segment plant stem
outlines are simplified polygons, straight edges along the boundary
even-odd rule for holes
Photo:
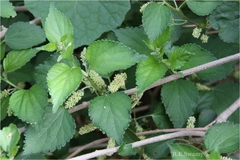
[[[17,89],[21,90],[23,88],[21,88],[14,84],[10,81],[7,79],[1,77],[1,80],[5,81],[7,83]]]

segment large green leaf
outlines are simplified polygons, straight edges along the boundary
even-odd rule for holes
[[[147,38],[147,37],[144,33],[144,31],[142,27],[140,29],[140,27],[138,28],[122,28],[115,30],[114,31],[119,41],[121,42],[132,49],[139,53],[148,55],[152,52],[151,51],[144,42]]]
[[[43,115],[45,112],[45,107],[47,103],[47,93],[45,89],[44,89],[39,85],[34,85],[28,90],[19,90],[15,92],[14,92],[10,98],[10,102],[9,103],[10,107],[16,116],[24,121],[28,122],[33,124],[38,123],[42,121]]]
[[[205,154],[200,150],[199,149],[194,147],[194,146],[184,144],[180,144],[181,143],[177,144],[169,144],[169,147],[171,151],[172,159],[175,160],[183,159],[187,160],[185,159],[194,160],[198,160],[202,159],[206,160]]]
[[[239,86],[237,83],[229,82],[225,82],[227,83],[222,83],[216,86],[213,90],[213,94],[214,100],[212,104],[211,109],[213,109],[218,115],[224,111],[226,109],[239,98]],[[239,110],[238,108],[228,119],[230,121],[234,121],[232,122],[238,123],[239,121]]]
[[[193,0],[190,0],[186,1],[186,2],[188,6],[192,11],[198,15],[203,16],[210,14],[220,3],[221,5],[221,1],[217,0],[210,0],[212,1],[206,0],[197,0],[199,1]]]
[[[176,80],[178,81],[173,81],[164,85],[163,85],[161,93],[163,103],[166,109],[166,112],[170,118],[173,123],[175,128],[182,127],[185,123],[187,120],[189,116],[193,115],[194,111],[197,106],[198,98],[198,92],[196,86],[189,81],[183,80]]]
[[[73,28],[71,22],[58,10],[52,5],[51,4],[49,13],[45,23],[44,29],[45,29],[47,39],[51,42],[49,43],[56,44],[58,47],[58,49],[63,57],[67,59],[72,60],[73,56]]]
[[[191,68],[209,62],[216,60],[216,58],[208,51],[195,44],[186,44],[180,47],[191,53],[194,53],[195,55],[191,57],[187,63],[181,68],[182,70]],[[215,67],[201,71],[196,73],[199,77],[200,78],[204,80],[213,80],[222,79],[225,75],[226,74],[221,72],[225,69],[221,66],[216,66],[218,67]]]
[[[169,8],[169,7],[156,3],[150,3],[145,9],[143,13],[142,22],[143,22],[143,26],[147,35],[150,40],[151,43],[162,33],[167,26],[170,20],[171,15],[171,11]]]
[[[138,90],[138,94],[140,94],[151,85],[158,80],[164,76],[168,68],[167,67],[164,63],[159,62],[156,60],[151,56],[149,56],[149,58],[142,61],[138,63],[136,73],[136,81]]]
[[[6,153],[7,151],[9,156],[10,154],[10,157],[14,157],[16,155],[18,148],[16,145],[17,145],[20,138],[20,132],[16,125],[15,124],[11,124],[7,127],[5,127],[1,130],[0,131],[0,145],[1,149],[3,149]]]
[[[228,122],[224,122],[226,123],[220,123],[210,127],[208,131],[206,133],[204,137],[204,143],[206,148],[209,152],[217,150],[218,151],[221,153],[232,153],[236,152],[239,148],[239,129],[240,125],[239,124],[235,124]]]
[[[11,5],[13,4],[8,1],[10,0],[1,0],[1,7],[0,16],[4,18],[15,17],[17,15],[15,11],[14,10],[14,6]]]
[[[25,50],[14,50],[9,52],[6,57],[3,61],[3,64],[5,72],[12,72],[19,68],[20,68],[24,65],[29,61],[30,61],[30,59],[34,57],[38,51],[39,50],[33,49],[29,49]]]
[[[52,98],[53,108],[53,112],[56,112],[59,107],[67,98],[72,92],[76,90],[78,86],[79,86],[82,79],[82,75],[81,68],[79,67],[73,67],[71,68],[67,65],[63,63],[56,63],[49,71],[47,77],[47,82],[50,94]]]
[[[209,20],[211,27],[217,30],[219,30],[219,35],[222,40],[226,42],[231,43],[239,41],[239,19],[240,21],[239,14],[239,3],[237,2],[224,2],[214,10],[209,17]]]
[[[6,33],[5,37],[5,41],[7,45],[13,49],[18,49],[16,50],[25,49],[32,47],[41,43],[45,41],[45,34],[43,29],[38,26],[34,24],[31,24],[27,22],[17,22],[10,26]]]
[[[55,1],[43,0],[39,1],[25,0],[25,4],[29,11],[37,17],[41,17],[44,21],[47,16],[49,9],[50,3],[54,3],[54,6],[68,18],[71,22],[73,26],[74,34],[74,44],[75,48],[83,45],[87,45],[91,43],[96,39],[103,33],[110,30],[114,29],[121,24],[125,17],[125,15],[130,8],[129,0],[123,1],[81,1],[77,0],[69,1],[65,1],[53,0]]]
[[[124,69],[131,67],[133,65],[146,57],[145,55],[141,55],[136,53],[126,46],[118,42],[111,41],[107,40],[103,40],[101,41],[97,41],[89,45],[89,46],[86,53],[87,60],[90,66],[90,69],[95,71],[101,74],[106,74],[117,70]]]
[[[89,109],[89,115],[94,125],[98,127],[105,133],[110,137],[111,137],[119,144],[121,144],[125,130],[129,126],[129,122],[131,121],[130,113],[131,107],[131,99],[125,94],[121,92],[118,92],[111,94],[97,97],[90,102]]]
[[[46,153],[47,151],[51,151],[51,152],[62,147],[72,138],[74,133],[75,133],[75,128],[76,126],[74,120],[67,110],[62,107],[58,109],[56,113],[52,113],[52,108],[48,106],[42,122],[37,128],[30,126],[28,129],[25,133],[25,143],[23,155],[33,154],[38,153]]]

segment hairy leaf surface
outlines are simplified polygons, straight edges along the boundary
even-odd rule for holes
[[[86,54],[87,60],[90,66],[89,68],[101,74],[107,74],[114,71],[122,69],[126,69],[132,66],[133,65],[146,57],[145,55],[141,55],[136,53],[126,46],[118,42],[111,41],[107,40],[103,40],[101,41],[97,41],[91,44],[90,45],[87,50]]]
[[[183,126],[187,120],[189,116],[191,116],[194,112],[195,108],[197,107],[198,97],[198,92],[196,86],[192,83],[188,81],[184,80],[176,80],[178,81],[173,81],[166,84],[162,87],[161,95],[163,102],[164,105],[166,109],[166,112],[170,118],[170,119],[173,123],[175,128],[178,128]]]
[[[37,128],[35,127],[30,126],[26,132],[25,133],[25,143],[23,155],[33,154],[38,153],[45,153],[49,151],[53,151],[62,147],[72,138],[74,133],[75,133],[75,128],[76,126],[74,120],[67,110],[62,107],[57,110],[56,113],[52,113],[52,108],[48,106],[46,112],[44,116],[44,120],[41,122]]]
[[[98,127],[105,133],[110,137],[111,137],[119,144],[121,144],[125,131],[129,125],[129,123],[131,120],[130,114],[131,106],[131,99],[125,94],[121,92],[118,92],[111,94],[97,97],[90,102],[89,111],[89,115],[92,120],[93,124]]]
[[[37,85],[32,86],[29,90],[19,90],[13,93],[11,97],[10,96],[10,101],[9,103],[10,107],[15,115],[19,118],[26,122],[34,124],[38,123],[42,121],[43,115],[45,111],[45,107],[47,103],[47,94],[46,90],[41,87],[42,86],[35,84]]]
[[[79,67],[73,67],[71,68],[67,65],[63,63],[56,63],[49,71],[47,77],[47,82],[50,94],[52,98],[53,108],[53,112],[55,113],[59,107],[73,91],[75,91],[79,85],[82,79],[82,75],[81,68]]]

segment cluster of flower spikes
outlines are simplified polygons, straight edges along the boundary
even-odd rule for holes
[[[202,30],[203,29],[197,27],[193,29],[192,37],[193,35],[193,37],[198,39],[200,37]],[[207,43],[208,42],[208,38],[209,38],[207,35],[203,34],[202,35],[200,39],[202,40],[202,43]]]
[[[188,119],[187,124],[187,128],[194,128],[195,127],[194,122],[195,124],[196,120],[194,116],[190,116]]]
[[[121,74],[116,74],[113,80],[108,87],[108,91],[112,93],[113,93],[115,92],[121,88],[125,88],[125,82],[127,78],[127,74],[125,73],[119,73]]]
[[[72,108],[73,107],[80,101],[84,94],[83,90],[78,90],[80,91],[73,92],[72,94],[65,103],[65,108]]]

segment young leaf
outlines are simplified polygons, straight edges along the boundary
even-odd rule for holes
[[[82,75],[81,68],[79,67],[73,67],[71,68],[67,65],[63,63],[56,63],[49,71],[47,77],[47,82],[50,94],[52,98],[53,107],[53,111],[54,113],[57,111],[59,107],[73,91],[75,91],[79,85],[82,79]]]
[[[209,17],[209,20],[211,27],[217,30],[219,30],[219,35],[221,39],[225,42],[232,43],[239,41],[239,19],[240,21],[239,14],[239,3],[237,2],[232,2],[224,2],[220,5],[213,11]]]
[[[9,103],[10,107],[16,116],[24,121],[35,124],[41,122],[42,120],[43,115],[45,111],[45,107],[47,103],[47,93],[45,89],[44,89],[39,85],[34,85],[28,90],[19,90],[13,93],[11,97],[10,96],[10,101]]]
[[[182,48],[178,47],[170,54],[169,59],[170,60],[168,60],[170,64],[169,67],[171,70],[175,70],[180,68],[186,64],[188,60],[192,57],[193,54],[194,56],[194,53],[188,52]]]
[[[191,68],[202,64],[216,60],[216,58],[208,51],[195,44],[186,44],[180,47],[187,51],[191,53],[194,53],[194,57],[193,55],[186,64],[182,67],[180,68],[183,70]],[[200,78],[204,80],[212,80],[221,79],[222,77],[222,70],[224,70],[225,69],[221,66],[216,66],[218,67],[215,67],[201,71],[196,73],[199,77]]]
[[[169,8],[169,7],[156,3],[150,3],[145,9],[143,13],[142,21],[145,31],[149,38],[151,43],[162,33],[167,26],[170,20],[171,15],[171,11]]]
[[[138,94],[141,94],[147,88],[155,82],[164,76],[168,68],[167,67],[164,63],[159,62],[156,60],[151,56],[149,56],[149,58],[142,61],[138,63],[136,73],[136,78],[138,89]]]
[[[0,104],[0,113],[1,117],[0,115],[0,121],[2,121],[7,115],[7,110],[9,106],[9,96],[2,98],[0,102],[1,106]]]
[[[71,22],[58,10],[52,5],[50,5],[50,10],[47,18],[46,19],[45,25],[44,27],[46,34],[47,39],[53,44],[57,44],[58,45],[58,49],[63,57],[72,61],[73,55],[72,55],[74,47],[73,46],[73,28]]]
[[[97,97],[90,102],[89,109],[89,115],[94,125],[98,127],[105,133],[110,137],[111,137],[119,144],[121,144],[125,130],[129,125],[130,120],[131,100],[127,95],[121,92],[118,92],[111,94]]]
[[[15,17],[17,15],[14,9],[14,6],[11,5],[13,4],[8,1],[10,0],[1,0],[1,7],[0,16],[4,18],[5,18]]]
[[[39,50],[33,49],[29,49],[25,50],[21,50],[17,51],[19,50],[14,51],[14,50],[9,52],[6,57],[3,61],[3,65],[5,72],[12,72],[19,68],[20,68],[25,65],[29,60],[30,62],[30,59],[34,57],[38,51]]]
[[[19,50],[22,49],[26,49],[37,45],[45,41],[45,34],[43,29],[38,26],[34,24],[31,24],[27,22],[17,22],[10,26],[6,33],[5,37],[5,41],[7,45],[13,49]]]
[[[122,28],[115,30],[114,31],[119,41],[137,52],[143,54],[148,55],[152,52],[151,51],[145,44],[143,40],[146,40],[147,38],[147,37],[144,33],[144,29],[139,27],[140,28]]]
[[[45,153],[48,151],[53,151],[62,147],[72,138],[74,133],[75,133],[75,128],[76,126],[74,120],[67,110],[62,107],[57,110],[56,113],[52,113],[52,108],[48,107],[47,108],[46,113],[45,113],[43,121],[39,124],[38,129],[35,128],[31,126],[28,129],[25,133],[25,143],[23,155],[33,154],[38,153]]]
[[[186,2],[188,6],[192,11],[198,15],[203,16],[210,14],[218,5],[222,3],[221,1],[215,0],[210,1],[206,0],[197,1],[193,0],[188,0],[190,1],[186,1]]]
[[[118,154],[122,156],[125,156],[132,155],[133,151],[132,144],[128,144],[122,143],[118,150]]]
[[[172,158],[175,159],[185,159],[198,160],[202,159],[206,160],[205,154],[200,150],[199,149],[194,147],[194,146],[183,144],[169,144],[169,147],[171,151]]]
[[[95,71],[101,74],[107,74],[116,70],[125,69],[130,67],[141,60],[147,57],[144,55],[137,54],[129,48],[122,44],[117,42],[107,40],[103,40],[101,41],[95,41],[94,43],[90,44],[87,50],[86,54],[87,60],[90,66],[90,69]]]
[[[185,123],[189,116],[191,116],[194,112],[194,111],[197,106],[198,96],[198,92],[196,86],[191,83],[191,82],[184,80],[176,80],[178,81],[173,81],[163,85],[161,93],[163,103],[166,109],[166,112],[170,118],[173,123],[175,128],[182,127]]]
[[[236,152],[239,148],[239,129],[240,125],[239,124],[235,124],[228,122],[224,122],[226,123],[220,123],[210,127],[208,131],[206,133],[204,137],[204,143],[206,147],[206,149],[210,152],[217,150],[218,151],[221,153],[232,153]]]
[[[50,3],[54,3],[55,7],[65,15],[71,22],[74,28],[74,45],[76,48],[83,45],[87,45],[91,43],[96,39],[101,36],[104,32],[115,29],[116,27],[121,25],[124,19],[126,14],[130,8],[130,1],[79,1],[75,0],[76,1],[26,1],[24,2],[29,11],[35,15],[35,17],[40,17],[44,20],[47,16],[49,9]],[[59,26],[59,17],[57,17],[56,21],[52,22],[52,24],[56,22]]]
[[[1,130],[0,131],[0,147],[6,152],[10,153],[13,148],[17,145],[20,138],[20,132],[16,125],[15,124],[11,124],[7,127],[5,127]]]

